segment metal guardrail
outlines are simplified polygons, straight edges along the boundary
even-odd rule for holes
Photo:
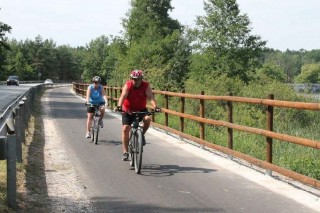
[[[38,80],[22,81],[20,79],[19,84],[44,84],[44,80]],[[71,81],[55,80],[53,84],[63,84],[72,83]],[[0,85],[5,85],[8,83],[5,81],[0,81]]]
[[[16,185],[17,178],[16,173],[16,163],[22,163],[22,144],[25,143],[25,131],[28,127],[28,123],[32,112],[33,104],[37,96],[44,88],[51,87],[69,86],[70,84],[42,84],[32,87],[26,92],[14,100],[5,110],[1,115],[0,126],[0,160],[7,160],[7,195],[8,205],[12,207],[17,207],[16,198],[17,194]]]
[[[7,160],[7,193],[8,205],[12,207],[16,207],[16,179],[17,181],[16,172],[16,162],[22,162],[22,145],[25,141],[25,131],[28,125],[28,120],[29,122],[32,107],[37,93],[41,90],[42,86],[38,85],[39,86],[32,87],[26,92],[17,98],[9,105],[1,116],[0,137],[0,160]]]

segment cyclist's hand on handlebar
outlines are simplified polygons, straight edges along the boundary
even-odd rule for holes
[[[157,107],[155,107],[154,111],[157,112],[161,112],[161,108]]]
[[[122,112],[122,107],[120,106],[118,106],[114,108],[114,111],[117,112],[117,111]]]

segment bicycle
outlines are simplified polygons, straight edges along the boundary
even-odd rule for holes
[[[101,105],[97,104],[87,104],[86,102],[86,105],[90,107],[94,107],[94,110],[92,122],[90,130],[91,136],[91,141],[93,141],[95,145],[96,144],[98,143],[98,139],[100,126],[99,124],[100,118],[100,113],[101,115],[100,109]]]
[[[143,133],[143,124],[144,123],[140,122],[141,118],[147,115],[152,115],[156,113],[156,111],[152,111],[150,112],[130,112],[130,114],[134,115],[134,119],[131,125],[131,129],[129,135],[129,144],[128,148],[129,156],[130,160],[129,161],[130,166],[135,168],[136,175],[141,173],[142,161],[142,156],[144,143],[146,143],[145,140]]]

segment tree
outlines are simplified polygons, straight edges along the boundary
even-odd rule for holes
[[[171,0],[132,0],[131,5],[132,7],[127,16],[123,21],[123,25],[125,29],[125,39],[128,45],[128,50],[121,60],[122,62],[118,68],[119,72],[128,74],[129,71],[135,68],[144,69],[146,78],[151,81],[156,88],[179,89],[184,88],[183,83],[188,71],[190,53],[191,53],[188,41],[182,34],[182,27],[178,21],[169,17],[168,11],[173,9],[171,6]]]
[[[268,83],[274,80],[280,82],[285,82],[286,76],[284,73],[284,72],[283,68],[278,65],[276,65],[271,63],[269,64],[265,64],[260,68],[257,71],[255,77],[257,82],[264,84]]]
[[[196,28],[191,31],[192,36],[194,36],[194,47],[198,53],[200,53],[198,60],[192,62],[195,63],[202,63],[202,58],[206,59],[207,65],[203,66],[206,70],[193,70],[193,72],[199,72],[200,76],[202,72],[209,73],[215,76],[219,76],[225,74],[229,77],[238,77],[247,83],[250,80],[251,72],[254,72],[256,68],[260,66],[260,58],[266,42],[261,40],[260,36],[250,35],[251,30],[249,26],[250,22],[248,16],[245,14],[241,15],[236,0],[209,0],[204,3],[204,9],[207,15],[197,17]],[[198,65],[192,65],[195,67],[201,67]]]
[[[0,49],[5,48],[5,49],[9,49],[9,46],[7,42],[7,37],[5,37],[6,32],[7,33],[11,33],[11,31],[12,27],[2,22],[0,22]]]
[[[106,66],[104,66],[104,61],[107,56],[108,56],[109,42],[109,38],[105,36],[101,36],[91,41],[87,46],[86,57],[84,61],[84,76],[87,81],[92,79],[93,76],[99,76],[102,78],[102,82],[105,83],[106,81],[106,76],[110,74],[108,72],[107,74]]]
[[[6,33],[10,33],[12,28],[8,25],[2,22],[0,22],[0,74],[1,72],[0,77],[2,79],[6,78],[4,69],[3,67],[6,63],[6,54],[9,49],[10,49],[8,44],[7,42],[7,38],[5,37]]]
[[[274,51],[275,50],[267,50],[269,51],[265,51],[265,58],[264,63],[267,64],[273,64],[279,66],[283,69],[284,73],[286,76],[285,82],[290,83],[293,81],[294,77],[300,73],[302,62],[303,64],[302,59],[304,58],[305,52],[303,51],[293,51],[287,50],[284,52],[282,52],[278,50]],[[305,60],[309,61],[310,60],[306,58],[303,60]]]
[[[170,34],[177,29],[181,29],[179,22],[170,18],[168,14],[168,11],[173,9],[171,5],[171,0],[131,0],[131,10],[127,14],[127,18],[124,18],[122,24],[125,30],[126,30],[125,34],[126,38],[129,42],[141,40],[146,33],[150,33],[154,36],[158,35],[161,37],[165,37]],[[152,28],[150,32],[147,31]]]
[[[301,69],[301,74],[296,77],[294,81],[296,82],[294,83],[320,83],[320,64],[318,63],[316,64],[311,64],[303,65]]]
[[[108,55],[104,58],[103,65],[104,68],[108,74],[106,77],[107,83],[108,85],[113,86],[118,86],[123,84],[125,79],[129,76],[124,74],[123,72],[119,72],[119,67],[120,67],[122,63],[122,59],[124,60],[128,48],[125,42],[125,40],[119,37],[112,37],[112,40],[109,46],[108,50]]]
[[[77,62],[73,54],[72,53],[72,49],[68,46],[64,45],[57,47],[57,57],[58,69],[54,76],[50,78],[65,80],[64,81],[72,80],[76,80],[80,79],[81,73],[82,70],[78,70]]]

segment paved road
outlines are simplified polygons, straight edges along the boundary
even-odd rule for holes
[[[33,86],[31,85],[26,85],[14,86],[0,85],[0,113],[2,113],[11,102],[23,94],[27,91]]]
[[[89,142],[85,137],[86,112],[83,100],[71,92],[71,88],[54,88],[45,93],[46,99],[44,107],[50,108],[50,116],[54,121],[59,137],[65,144],[66,150],[77,169],[79,177],[86,187],[86,191],[94,208],[102,212],[233,212],[257,212],[261,213],[278,212],[309,212],[319,212],[320,207],[318,199],[311,195],[267,176],[188,144],[154,129],[150,129],[146,135],[147,143],[144,154],[142,174],[138,175],[131,169],[128,163],[121,161],[121,149],[120,132],[121,124],[119,115],[109,112],[106,116],[104,122],[105,126],[100,133],[100,140],[98,145]]]

